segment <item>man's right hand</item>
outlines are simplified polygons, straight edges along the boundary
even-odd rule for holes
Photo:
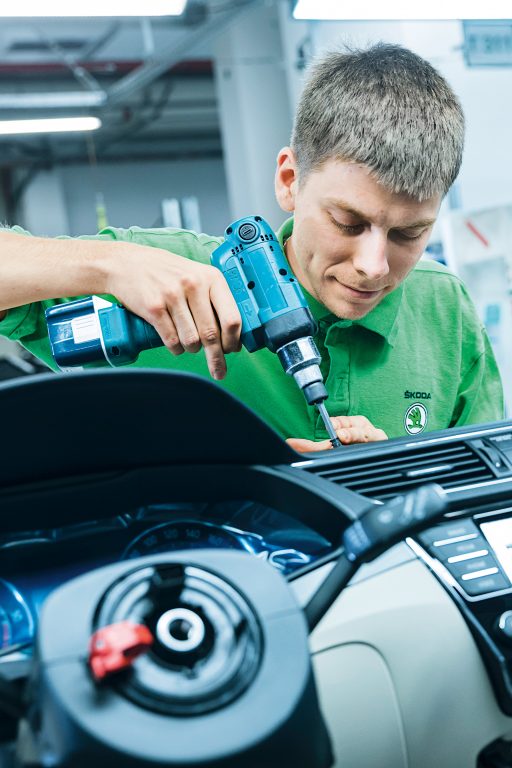
[[[114,295],[122,304],[154,326],[165,345],[173,355],[180,355],[185,351],[194,353],[204,348],[210,374],[217,380],[224,378],[227,370],[225,354],[241,350],[240,336],[242,323],[240,313],[226,281],[222,274],[217,268],[192,261],[162,249],[145,246],[132,246],[124,249],[121,258],[112,258],[108,271],[107,293]]]
[[[5,314],[5,310],[46,299],[97,294],[111,294],[129,309],[153,325],[167,347],[175,356],[186,351],[197,352],[204,346],[210,374],[216,379],[222,379],[226,374],[225,354],[240,350],[241,317],[224,277],[217,268],[192,261],[163,249],[121,241],[28,237],[9,230],[0,230],[0,313]]]

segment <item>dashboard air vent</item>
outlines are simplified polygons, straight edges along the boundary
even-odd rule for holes
[[[334,465],[312,468],[310,471],[323,478],[346,487],[355,492],[374,499],[384,500],[410,490],[426,482],[437,482],[446,489],[469,485],[494,479],[495,475],[480,456],[464,441],[446,444],[425,446],[401,451],[395,454],[356,458]]]

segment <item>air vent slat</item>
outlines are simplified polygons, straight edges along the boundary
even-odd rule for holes
[[[405,486],[412,484],[421,484],[430,481],[434,474],[427,477],[418,477],[408,478],[394,474],[393,476],[387,475],[384,481],[382,477],[365,481],[363,480],[354,481],[350,480],[350,486],[354,491],[364,487],[368,488],[387,486],[393,483],[399,484]],[[457,479],[454,479],[453,472],[444,472],[435,474],[435,481],[444,484],[442,485],[451,483],[455,485],[460,484],[458,480],[465,480],[468,478],[474,478],[476,482],[484,478],[493,478],[492,474],[484,468],[471,469],[457,471]],[[337,483],[346,485],[342,478]]]
[[[427,445],[424,449],[420,446],[405,450],[401,453],[396,453],[376,457],[352,458],[350,460],[310,470],[319,476],[368,497],[383,500],[407,491],[426,482],[437,482],[447,489],[491,480],[495,477],[491,469],[480,456],[467,443],[459,442],[448,445]]]
[[[349,469],[341,475],[338,467],[332,470],[322,471],[318,473],[320,476],[335,482],[341,482],[344,477],[350,478],[350,482],[355,481],[358,477],[369,478],[373,475],[382,475],[383,467],[387,464],[380,461],[378,466],[370,468],[366,467],[353,471]],[[427,462],[423,467],[423,461],[420,467],[418,462],[405,461],[400,464],[399,474],[405,476],[408,470],[428,469],[429,465]],[[478,456],[474,455],[457,462],[457,467],[462,467],[468,465],[472,465],[481,466],[481,461]],[[431,463],[432,467],[446,464],[449,462],[440,460]],[[454,465],[456,461],[450,461],[450,464]],[[397,463],[395,458],[393,465]]]
[[[454,453],[441,452],[438,454],[430,451],[424,455],[416,453],[412,455],[408,453],[398,456],[395,455],[389,458],[379,457],[379,467],[384,468],[399,464],[401,468],[411,465],[416,468],[418,464],[427,464],[430,462],[435,463],[458,462],[466,458],[481,462],[481,460],[475,453],[466,451]],[[343,464],[344,471],[351,472],[363,468],[368,469],[368,463],[366,459],[364,462],[354,460]],[[322,475],[326,476],[331,472],[339,471],[339,466],[331,470],[327,469],[321,471]]]
[[[427,480],[417,478],[409,480],[405,479],[394,482],[388,482],[386,477],[386,482],[371,484],[350,484],[350,489],[366,495],[376,496],[382,492],[387,492],[393,489],[397,494],[408,490],[408,489],[425,483]],[[450,480],[450,476],[443,475],[437,476],[433,479],[444,487],[455,487],[472,482],[480,482],[493,477],[480,472],[479,475],[460,476],[458,481]]]
[[[456,480],[446,481],[442,481],[443,488],[454,488],[458,487],[462,485],[471,484],[488,481],[494,479],[493,475],[485,474],[482,472],[480,476],[476,476],[469,478],[463,476]]]
[[[427,463],[431,460],[437,463],[443,463],[446,461],[455,461],[469,455],[479,461],[479,457],[464,446],[460,450],[428,451],[421,453],[417,451],[412,452],[405,452],[398,457],[394,456],[387,458],[382,457],[378,462],[379,467],[391,466],[399,461],[403,467],[405,463],[411,463],[416,466],[416,462]],[[359,460],[354,460],[343,464],[343,469],[350,472],[351,468],[355,470],[361,467],[365,462],[371,463],[367,459],[362,462]],[[325,469],[321,472],[337,471]]]
[[[472,461],[447,469],[445,464],[440,465],[438,464],[420,468],[425,474],[409,475],[407,471],[381,472],[383,471],[370,470],[369,472],[347,473],[338,471],[336,475],[326,478],[335,482],[348,482],[356,484],[359,482],[371,483],[373,479],[378,479],[384,477],[390,478],[401,477],[405,481],[410,477],[411,480],[427,480],[431,477],[450,476],[455,473],[456,475],[482,471],[492,475],[490,470],[480,462],[476,461]],[[438,470],[430,472],[426,472],[427,468],[429,470]],[[326,477],[322,473],[321,477]]]

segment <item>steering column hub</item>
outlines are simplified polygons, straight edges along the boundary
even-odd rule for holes
[[[161,615],[157,622],[156,629],[156,637],[159,642],[173,652],[182,653],[189,653],[198,649],[205,638],[205,624],[201,617],[193,611],[187,608],[174,608],[167,611]]]

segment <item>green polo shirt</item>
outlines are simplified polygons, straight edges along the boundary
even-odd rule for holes
[[[504,414],[502,387],[498,370],[486,333],[462,282],[442,266],[430,261],[421,261],[400,286],[362,319],[351,321],[337,318],[306,292],[306,298],[319,326],[316,341],[322,356],[321,366],[329,396],[326,404],[330,415],[364,415],[391,438],[449,427],[501,419]],[[243,349],[227,357],[228,373],[220,385],[241,399],[283,436],[320,440],[328,437],[315,408],[308,407],[293,379],[285,375],[276,355],[264,349],[252,354]],[[112,239],[158,247],[206,264],[223,239],[176,229],[132,229],[107,228],[93,239]],[[44,309],[62,300],[43,301],[10,310],[0,325],[0,333],[19,342],[55,369],[48,342]],[[210,377],[203,352],[175,357],[164,348],[143,352],[134,366],[176,369]],[[281,244],[292,232],[293,222],[290,218],[278,232]],[[208,425],[208,416],[205,412],[204,423]]]

